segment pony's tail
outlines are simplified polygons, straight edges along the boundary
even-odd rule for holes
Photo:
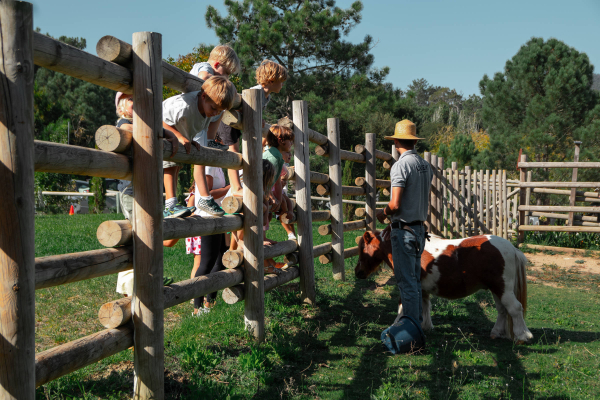
[[[525,317],[527,308],[527,291],[526,268],[528,261],[524,254],[516,248],[515,251],[515,272],[514,295],[521,304],[523,309],[523,317]],[[506,325],[506,332],[510,334],[510,336],[514,341],[513,324],[513,320],[510,314],[507,312]]]
[[[514,292],[517,299],[521,304],[523,308],[523,317],[525,317],[527,308],[527,290],[526,267],[529,261],[524,254],[519,250],[515,249],[516,251],[516,265],[517,267]]]

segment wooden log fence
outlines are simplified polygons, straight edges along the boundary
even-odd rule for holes
[[[333,279],[345,279],[344,259],[358,255],[358,247],[344,249],[343,232],[361,229],[375,229],[376,216],[386,202],[377,201],[377,188],[390,189],[391,180],[375,179],[377,159],[388,170],[399,156],[393,147],[391,153],[375,150],[375,134],[365,134],[365,142],[351,151],[341,149],[338,119],[328,119],[326,136],[308,127],[308,109],[305,101],[293,101],[293,127],[295,135],[294,167],[288,169],[287,179],[295,181],[296,201],[292,218],[281,221],[297,224],[298,239],[264,247],[262,241],[262,170],[254,167],[261,161],[261,139],[270,127],[262,124],[261,96],[259,90],[246,90],[234,101],[234,110],[226,114],[226,123],[243,129],[243,153],[225,152],[206,147],[172,155],[172,145],[162,137],[162,85],[183,92],[198,91],[204,81],[163,61],[160,34],[147,32],[134,33],[131,45],[108,35],[97,43],[98,57],[32,31],[30,4],[0,3],[0,17],[19,29],[2,36],[4,67],[17,65],[12,48],[30,49],[19,53],[23,63],[39,65],[98,85],[135,96],[133,132],[106,125],[95,132],[99,150],[33,140],[33,88],[30,79],[7,83],[7,77],[27,78],[4,70],[2,89],[16,101],[4,106],[4,117],[16,112],[28,119],[18,126],[3,120],[0,140],[16,144],[17,164],[3,160],[6,154],[0,150],[4,165],[14,166],[10,173],[22,179],[18,186],[4,185],[3,210],[13,210],[16,203],[25,201],[31,212],[18,220],[18,226],[2,226],[0,241],[15,235],[5,235],[6,229],[21,230],[33,237],[33,193],[22,192],[37,171],[133,180],[136,189],[133,221],[106,221],[98,227],[97,238],[108,249],[36,258],[25,243],[3,243],[2,248],[16,249],[12,258],[20,269],[19,294],[6,287],[15,301],[3,303],[1,331],[5,344],[17,341],[22,350],[3,360],[0,393],[17,393],[19,398],[33,398],[36,387],[131,347],[134,343],[134,398],[164,398],[164,309],[225,288],[230,302],[244,301],[245,326],[259,343],[265,338],[264,293],[299,277],[301,301],[315,305],[314,258],[332,264]],[[428,223],[431,232],[448,237],[459,237],[476,232],[508,235],[509,202],[513,216],[518,211],[542,212],[507,200],[507,187],[528,184],[533,188],[562,186],[535,186],[536,182],[509,181],[504,171],[487,172],[445,167],[443,158],[428,153],[434,174]],[[134,268],[134,296],[105,304],[99,311],[99,319],[107,329],[37,354],[34,353],[34,290],[116,273]],[[244,170],[244,194],[241,202],[235,199],[231,203],[242,214],[211,218],[162,219],[162,160]],[[163,240],[222,233],[242,229],[245,234],[243,250],[231,253],[228,270],[163,286]],[[357,178],[354,186],[341,186],[341,160],[365,163],[365,177]],[[329,158],[329,175],[310,170],[308,142],[317,143],[316,153]],[[284,255],[289,266],[279,274],[264,276],[263,259]],[[341,210],[344,201],[364,205],[357,214],[366,219],[344,223]],[[318,229],[321,235],[332,235],[331,242],[313,246],[312,221],[331,221]],[[312,199],[330,201],[331,211],[311,210]],[[599,198],[594,193],[573,191],[576,203],[581,198]],[[329,198],[312,198],[310,184],[316,184],[318,193]],[[579,181],[563,188],[597,187]],[[574,214],[573,224],[596,223],[585,219]],[[570,206],[570,213],[600,208]],[[361,196],[363,200],[342,200],[342,195]],[[600,229],[595,226],[568,226],[569,229]],[[8,342],[5,327],[15,333]],[[3,270],[7,270],[5,257],[0,259]],[[572,168],[585,168],[578,163]],[[563,211],[558,208],[543,211]]]
[[[600,197],[598,191],[590,192],[577,191],[577,188],[593,188],[597,190],[600,188],[600,182],[578,182],[578,169],[583,168],[595,169],[600,167],[600,162],[579,162],[581,141],[574,141],[574,158],[572,162],[528,162],[526,155],[522,156],[518,164],[521,180],[519,187],[521,203],[518,207],[519,213],[518,236],[519,242],[523,242],[526,231],[543,232],[588,232],[592,233],[599,232],[599,223],[600,207],[577,205],[577,203],[599,203]],[[534,168],[550,169],[555,168],[572,168],[571,182],[538,182],[532,181],[532,172]],[[568,205],[543,205],[539,203],[535,206],[530,204],[532,192],[543,195],[547,194],[568,196]],[[529,216],[540,217],[562,220],[566,220],[566,225],[529,225]],[[577,215],[576,213],[597,214],[593,216],[585,215]],[[570,190],[561,190],[555,188],[570,188]],[[559,214],[563,211],[567,214]]]

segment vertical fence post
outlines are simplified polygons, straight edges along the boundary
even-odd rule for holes
[[[503,226],[504,217],[503,200],[503,189],[502,170],[498,170],[498,236],[504,237]]]
[[[425,221],[425,225],[428,231],[428,232],[432,232],[432,227],[431,229],[432,221],[432,215],[431,217],[432,211],[432,206],[431,201],[429,201],[427,213],[427,220]],[[424,152],[424,159],[427,163],[431,165],[431,153],[429,152]]]
[[[447,171],[444,167],[444,159],[445,158],[441,157],[441,163],[442,168],[441,170],[443,187],[442,190],[442,197],[443,201],[442,205],[443,215],[443,237],[446,238],[448,237],[448,225],[449,221],[448,212],[448,180]]]
[[[161,138],[163,133],[162,122],[162,93],[163,87],[161,34],[152,32],[135,32],[132,39],[133,61],[134,112],[133,119],[133,186],[140,190],[135,190],[133,210],[134,266],[133,316],[134,326],[134,399],[164,399],[164,323],[162,218],[163,202],[162,194],[163,182],[162,158],[163,150]]]
[[[581,141],[574,141],[575,146],[574,153],[574,162],[579,162],[579,157]],[[577,188],[573,187],[570,194],[569,200],[569,204],[571,207],[575,206],[576,200],[576,194]],[[569,212],[568,217],[568,226],[574,226],[574,212]],[[572,182],[577,182],[578,169],[573,167],[572,174]]]
[[[431,153],[431,163],[430,163],[433,175],[430,192],[431,222],[431,232],[435,234],[439,234],[438,224],[439,225],[438,219],[439,217],[439,211],[437,208],[437,199],[438,195],[437,188],[437,184],[438,180],[437,175],[437,155]]]
[[[483,185],[483,171],[481,168],[479,171],[478,185],[479,199],[479,222],[480,224],[479,229],[482,235],[485,233],[483,226],[485,206],[484,196],[485,194],[483,190],[484,186]]]
[[[473,218],[471,218],[472,214],[471,203],[472,190],[471,185],[471,166],[465,166],[465,173],[467,182],[466,183],[466,192],[465,205],[468,211],[467,214],[467,236],[473,236],[472,223],[473,225]]]
[[[508,239],[508,201],[507,197],[508,193],[507,188],[507,179],[506,170],[501,170],[502,178],[502,205],[503,217],[502,222],[503,238]]]
[[[399,157],[400,156],[398,151],[394,144],[392,144],[392,150],[391,152],[392,156],[395,161],[398,161]]]
[[[332,231],[332,261],[333,279],[345,281],[344,243],[343,220],[342,185],[342,174],[340,162],[340,141],[339,118],[328,118],[327,123],[329,158],[329,172],[330,202],[331,206],[330,211],[330,216]],[[370,148],[367,147],[367,153]]]
[[[479,219],[480,206],[479,197],[479,187],[477,181],[477,171],[475,170],[472,175],[473,179],[473,217],[474,235],[478,235],[482,233],[480,230]]]
[[[437,159],[437,164],[435,169],[436,173],[436,202],[437,200],[436,209],[438,214],[437,217],[437,234],[441,236],[443,234],[442,229],[444,223],[443,206],[443,199],[441,190],[442,188],[442,179],[441,172],[443,169],[443,157],[437,157],[436,155]]]
[[[312,232],[311,188],[310,185],[310,154],[308,134],[308,109],[306,101],[301,101],[297,100],[293,101],[294,143],[294,160],[296,179],[296,203],[298,235],[300,279],[301,301],[311,304],[315,304],[316,296],[314,274],[313,239]]]
[[[0,399],[35,399],[35,285],[34,234],[34,97],[33,74],[34,70],[33,53],[33,19],[32,4],[23,2],[1,1],[0,6],[0,73],[0,110],[0,188],[0,299]]]
[[[531,188],[527,188],[526,191],[526,196],[524,205],[530,205],[531,193]],[[527,182],[531,182],[532,180],[532,171],[530,170],[528,171],[527,172]],[[528,225],[529,223],[528,218],[531,212],[527,211],[525,212],[526,222]]]
[[[518,230],[517,239],[518,243],[522,243],[524,240],[525,232],[519,228],[527,224],[525,211],[518,211]],[[519,190],[520,205],[528,205],[527,193],[527,189],[522,187]],[[521,183],[525,181],[527,176],[527,172],[526,168],[519,168],[520,172],[520,181]],[[522,153],[521,157],[520,162],[527,162],[527,155]]]
[[[513,218],[514,230],[517,231],[518,227],[519,217],[518,204],[519,198],[520,197],[515,194],[513,197]]]
[[[491,228],[490,207],[491,203],[490,198],[490,171],[486,169],[485,174],[485,221],[486,233],[490,234]]]
[[[264,274],[263,213],[262,208],[264,192],[263,186],[262,157],[262,94],[259,89],[251,89],[242,91],[243,105],[243,175],[244,179],[243,198],[244,222],[244,262],[245,302],[244,312],[246,328],[259,343],[264,341],[265,335],[264,308]]]
[[[492,182],[493,180],[492,193],[492,234],[499,236],[498,232],[497,217],[498,215],[497,210],[498,206],[497,204],[498,200],[497,193],[498,180],[497,175],[497,171],[492,169]]]
[[[455,171],[452,167],[454,163],[452,161],[451,166],[448,172],[449,176],[449,187],[451,190],[449,196],[450,200],[451,214],[451,222],[452,220],[451,229],[451,237],[453,238],[457,237],[456,210],[456,192]]]
[[[465,233],[466,217],[467,216],[466,211],[466,203],[465,199],[466,195],[465,178],[465,168],[460,173],[460,187],[461,201],[459,201],[460,206],[460,210],[461,222],[460,221],[461,229],[461,237],[466,237]]]
[[[451,179],[453,191],[452,189],[453,198],[452,196],[453,202],[452,200],[453,212],[453,237],[459,237],[459,224],[458,220],[459,216],[458,211],[458,206],[459,200],[458,195],[459,191],[458,186],[459,188],[458,181],[458,166],[457,162],[452,162],[451,166],[452,168],[452,181]]]
[[[376,160],[375,155],[376,135],[373,133],[366,133],[365,138],[365,168],[366,188],[365,186],[366,194],[366,226],[367,230],[374,231],[376,230],[376,224],[377,220],[376,215]]]

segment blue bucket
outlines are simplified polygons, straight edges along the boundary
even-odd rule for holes
[[[387,328],[381,333],[381,341],[392,354],[413,352],[419,350],[425,346],[425,336],[420,324],[411,317],[406,315],[403,315],[398,322]]]

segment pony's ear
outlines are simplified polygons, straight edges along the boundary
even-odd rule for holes
[[[378,239],[378,237],[374,232],[370,231],[366,231],[363,236],[363,238],[364,240],[367,245],[371,243],[374,239]]]

